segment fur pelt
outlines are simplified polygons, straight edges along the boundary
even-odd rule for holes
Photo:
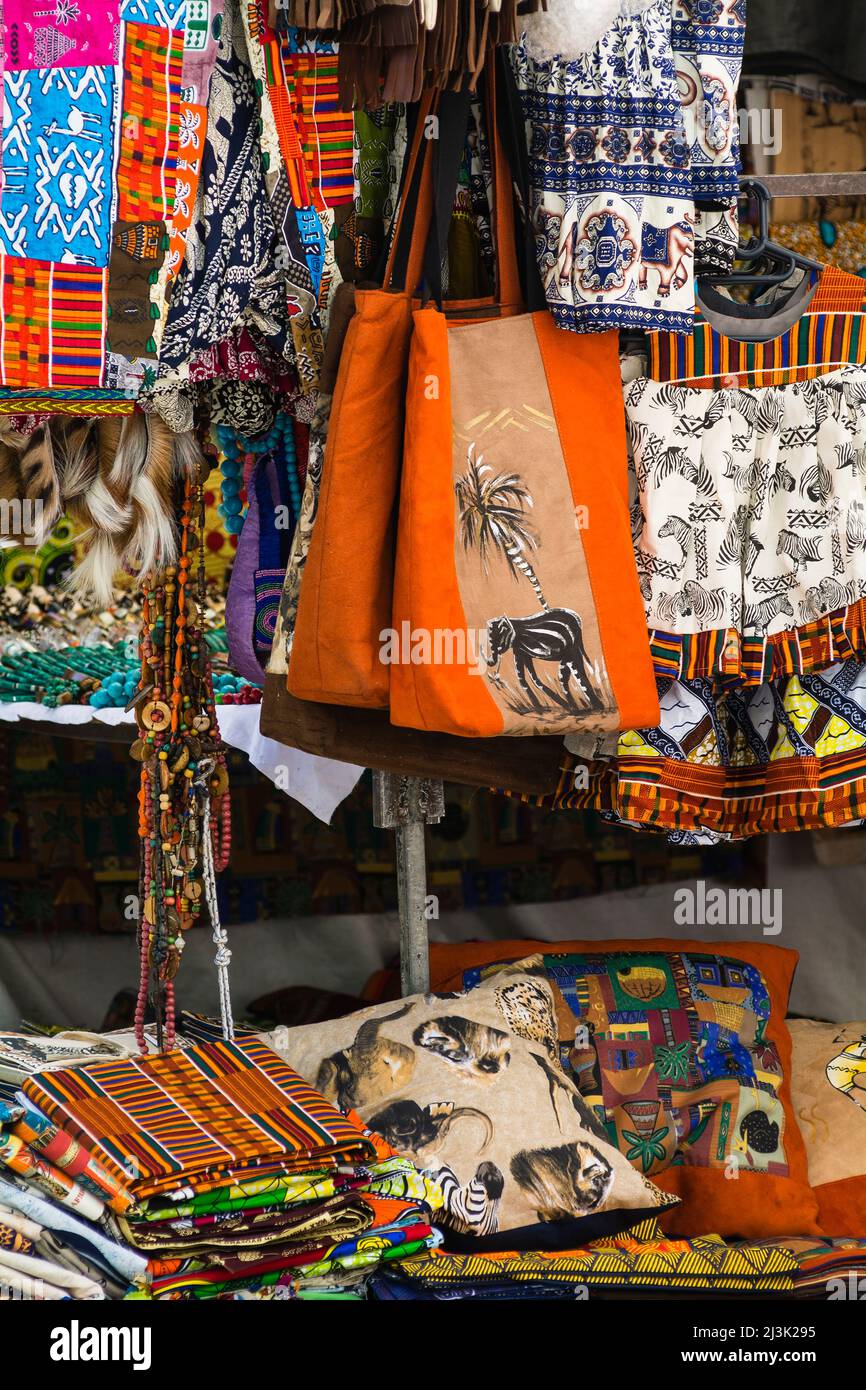
[[[174,562],[177,556],[177,527],[175,511],[175,484],[188,473],[196,478],[202,457],[195,435],[174,435],[159,417],[139,413],[100,420],[57,414],[27,437],[0,430],[0,500],[40,503],[35,509],[38,523],[3,537],[3,544],[41,545],[63,513],[69,514],[84,530],[84,557],[71,574],[69,586],[78,597],[105,605],[111,601],[115,573],[124,568],[138,575]]]
[[[527,50],[534,59],[545,60],[558,56],[568,59],[575,59],[592,49],[619,16],[636,14],[649,8],[658,0],[547,0],[547,11],[526,15],[524,22]]]

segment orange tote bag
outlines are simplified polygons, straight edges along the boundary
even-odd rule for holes
[[[303,700],[372,708],[388,708],[388,679],[378,660],[378,633],[390,617],[394,559],[394,519],[404,428],[404,402],[412,307],[411,293],[393,288],[395,259],[401,231],[397,226],[383,289],[354,289],[354,313],[345,335],[335,386],[315,518],[300,591],[287,678],[288,691]],[[428,176],[417,190],[413,181],[420,174],[427,104],[420,110],[404,186],[403,209],[417,193],[419,217],[433,196]],[[408,259],[406,284],[414,286],[420,276],[423,251],[413,240]]]
[[[432,98],[422,102],[409,155],[400,216],[382,289],[355,289],[355,311],[346,334],[337,375],[315,520],[302,580],[287,679],[288,690],[299,699],[347,706],[388,709],[390,673],[380,660],[381,634],[390,626],[407,369],[414,298],[430,248],[431,227],[447,228],[452,206],[436,207],[436,183],[442,169],[457,169],[466,134],[470,95],[447,93],[436,98],[437,138],[428,138]],[[459,310],[468,314],[500,312],[493,297],[459,303]],[[520,299],[514,285],[508,283],[507,298]]]
[[[557,328],[548,310],[458,323],[434,306],[416,310],[410,352],[392,625],[380,656],[390,672],[390,720],[396,725],[472,737],[609,732],[658,724],[660,712],[631,538],[628,505],[626,436],[616,332],[580,336]],[[496,214],[513,218],[513,202],[508,197]],[[497,246],[500,257],[515,245],[512,234]]]

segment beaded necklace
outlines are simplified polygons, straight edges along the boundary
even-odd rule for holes
[[[277,414],[272,428],[253,440],[237,434],[230,426],[218,425],[214,427],[215,442],[220,456],[221,486],[221,501],[217,509],[229,533],[239,535],[243,527],[245,516],[246,487],[257,456],[272,453],[287,476],[291,515],[291,528],[299,519],[302,497],[303,476],[299,463],[295,436],[296,422],[292,416],[282,412]]]
[[[206,601],[203,479],[194,482],[187,476],[181,508],[179,562],[145,578],[139,690],[135,702],[140,733],[130,753],[141,765],[138,826],[141,845],[139,932],[140,982],[135,1018],[136,1039],[142,1052],[147,1052],[144,1023],[148,998],[156,1010],[159,1047],[174,1047],[174,981],[184,944],[184,934],[201,915],[203,898],[207,905],[215,939],[224,1036],[233,1036],[227,974],[230,953],[217,911],[215,877],[228,863],[231,824],[226,758],[217,723],[208,647],[200,626]],[[198,517],[198,533],[191,526],[194,507]],[[191,570],[198,549],[198,576]],[[190,579],[197,579],[197,602]]]

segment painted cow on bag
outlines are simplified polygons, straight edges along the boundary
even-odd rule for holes
[[[647,290],[649,267],[655,269],[659,274],[658,297],[668,298],[672,287],[676,290],[683,288],[691,277],[694,252],[694,218],[687,214],[682,220],[664,228],[648,223],[643,223],[641,241],[641,257],[638,284],[640,290]]]
[[[577,712],[578,707],[570,690],[570,682],[573,676],[582,686],[592,710],[603,709],[603,703],[594,688],[583,640],[581,620],[575,612],[562,608],[544,611],[527,618],[511,618],[503,616],[490,620],[487,625],[488,654],[487,663],[497,676],[502,657],[508,651],[512,652],[518,681],[525,695],[537,706],[537,696],[528,683],[527,677],[538,690]],[[539,679],[534,666],[535,661],[557,662],[562,696],[551,690]]]

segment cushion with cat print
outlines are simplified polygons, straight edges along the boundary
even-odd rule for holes
[[[866,1239],[866,1021],[840,1024],[790,1018],[787,1025],[792,1039],[792,1103],[805,1141],[810,1178],[818,1203],[822,1234],[829,1238],[848,1237]]]
[[[560,1065],[553,993],[547,981],[516,970],[505,970],[470,994],[416,995],[320,1024],[275,1031],[268,1040],[306,1080],[339,1107],[356,1110],[369,1125],[441,1183],[446,1201],[443,1223],[451,1249],[573,1248],[604,1234],[618,1233],[677,1201],[661,1191],[611,1144],[603,1128]]]

